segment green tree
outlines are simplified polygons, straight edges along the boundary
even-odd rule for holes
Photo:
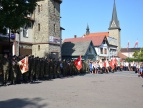
[[[135,51],[133,55],[135,59],[136,57],[137,59],[139,52],[139,51]]]
[[[10,28],[11,30],[16,32],[19,28],[24,26],[24,24],[28,23],[30,21],[27,16],[30,12],[32,14],[34,11],[36,7],[37,3],[37,1],[42,1],[40,0],[0,0],[0,33],[4,26],[5,27]]]
[[[139,54],[138,54],[140,59],[143,59],[143,48],[141,48],[139,52]]]

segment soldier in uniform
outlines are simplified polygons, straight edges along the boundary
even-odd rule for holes
[[[17,73],[16,80],[17,84],[21,84],[22,79],[22,75],[21,71],[19,67],[19,65],[17,65]],[[18,56],[17,59],[18,63],[22,58],[21,56]]]
[[[51,78],[50,69],[50,60],[47,58],[45,62],[45,67],[44,78],[46,79],[50,79]]]
[[[50,59],[49,64],[49,69],[50,79],[52,79],[54,74],[53,70],[54,72],[54,65],[52,59]]]
[[[35,69],[35,64],[36,60],[35,59],[33,55],[30,59],[30,62],[29,60],[31,69],[30,76],[30,82],[33,82],[34,81],[35,71],[36,67]]]
[[[3,85],[7,85],[7,83],[9,75],[9,62],[7,54],[5,54],[3,60],[2,60],[3,74]]]
[[[65,77],[67,72],[67,64],[66,60],[63,60],[63,77]]]
[[[11,78],[11,84],[16,84],[16,80],[17,72],[17,63],[16,56],[13,56],[12,59],[12,65]]]
[[[39,80],[39,76],[40,68],[40,60],[38,56],[36,59],[35,67],[36,67],[35,73],[36,71],[35,76],[36,74],[35,78],[37,78],[34,80]]]
[[[40,72],[39,76],[42,81],[44,78],[45,65],[45,59],[44,58],[40,58]]]

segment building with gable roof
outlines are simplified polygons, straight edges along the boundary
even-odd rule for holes
[[[94,46],[94,48],[97,54],[96,58],[97,60],[101,59],[105,59],[105,58],[109,59],[113,57],[111,56],[117,56],[117,46],[113,45],[111,45],[109,44],[106,36],[90,36],[78,37],[74,36],[76,37],[72,38],[65,39],[63,44],[66,42],[80,42],[82,43],[80,44],[85,44],[81,42],[89,41],[92,41]]]
[[[68,59],[72,60],[70,59],[75,59],[79,57],[80,56],[81,56],[83,60],[89,60],[87,59],[96,60],[96,58],[97,54],[94,48],[94,46],[91,40],[86,40],[84,41],[79,41],[65,42],[62,44],[62,59]]]

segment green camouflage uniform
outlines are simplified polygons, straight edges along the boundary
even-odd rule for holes
[[[15,56],[12,60],[12,68],[11,81],[12,84],[16,84],[16,80],[17,72],[17,62]]]
[[[3,72],[3,84],[6,85],[8,80],[9,74],[9,61],[7,57],[4,57],[2,62]]]

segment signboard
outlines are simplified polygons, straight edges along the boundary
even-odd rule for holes
[[[52,43],[56,44],[60,44],[60,37],[49,36],[49,42]]]
[[[0,37],[4,37],[9,38],[9,35],[8,34],[4,35],[5,34],[0,34]],[[15,39],[15,34],[11,34],[10,38],[13,39]]]
[[[11,39],[15,39],[15,34],[11,34],[11,38],[10,36]]]

